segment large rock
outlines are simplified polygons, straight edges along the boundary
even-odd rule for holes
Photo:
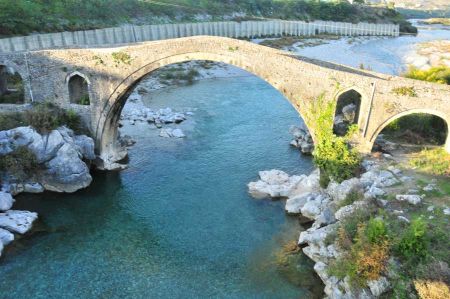
[[[314,198],[318,195],[315,193],[308,192],[297,196],[288,198],[286,202],[285,209],[287,213],[292,214],[300,214],[301,210],[308,201],[314,200]]]
[[[0,227],[14,233],[24,234],[29,231],[32,227],[33,223],[38,217],[37,213],[26,211],[10,210],[4,213],[0,213]]]
[[[332,181],[327,188],[326,191],[331,197],[334,201],[338,203],[345,200],[353,193],[362,193],[363,189],[359,179],[357,178],[351,178],[353,179],[346,180],[340,183],[339,183]]]
[[[66,192],[71,193],[89,186],[92,181],[92,178],[89,172],[89,169],[85,163],[81,160],[80,153],[72,146],[66,143],[60,148],[55,157],[46,164],[47,169],[42,176],[41,182],[45,189],[56,192]]]
[[[303,123],[300,127],[294,126],[290,127],[290,132],[294,137],[290,144],[295,147],[300,149],[303,154],[310,154],[312,153],[314,149],[314,145],[312,137],[308,130],[304,124]]]
[[[9,244],[13,241],[14,241],[14,234],[13,234],[7,230],[0,228],[0,244],[5,246]]]
[[[386,277],[381,276],[379,279],[375,280],[371,280],[367,282],[367,284],[372,294],[376,297],[378,297],[384,293],[390,288],[390,284]]]
[[[16,148],[20,146],[26,146],[36,156],[37,162],[44,166],[45,169],[37,176],[41,181],[31,183],[27,182],[18,182],[10,186],[15,185],[14,193],[27,192],[38,193],[43,191],[43,187],[48,190],[59,192],[73,192],[86,187],[91,183],[92,179],[89,173],[89,169],[83,160],[92,160],[96,158],[94,151],[94,142],[92,138],[82,135],[75,135],[73,131],[65,127],[61,127],[44,135],[39,134],[32,127],[21,127],[6,131],[1,132],[0,148]]]
[[[330,234],[335,232],[338,227],[338,223],[334,223],[324,227],[316,229],[315,228],[311,228],[307,230],[300,233],[300,235],[298,244],[300,245],[309,244],[309,245],[313,244],[317,244],[324,241],[327,237]]]
[[[348,105],[343,107],[342,112],[343,118],[349,123],[354,123],[356,115],[357,108],[355,104],[350,104]]]
[[[413,205],[417,205],[421,203],[422,199],[423,198],[419,195],[396,195],[396,199],[400,201],[406,201],[409,203]]]
[[[353,203],[353,204],[342,207],[335,213],[335,218],[338,220],[342,220],[347,217],[353,214],[357,210],[366,208],[368,205],[369,204],[365,201],[357,201]]]
[[[325,209],[330,201],[330,198],[324,194],[317,194],[311,200],[307,201],[305,205],[301,208],[301,214],[306,217],[310,219],[316,219]]]
[[[260,180],[256,182],[251,182],[248,184],[249,192],[254,198],[259,198],[270,197],[274,198],[283,197],[288,197],[299,182],[303,180],[306,176],[297,176],[295,175],[290,177],[289,175],[282,171],[273,169],[268,171],[259,171]]]
[[[288,196],[292,197],[301,196],[301,195],[312,192],[319,192],[320,188],[320,174],[319,169],[315,169],[311,174],[307,176],[303,176],[303,177],[299,183],[298,183]]]
[[[3,191],[0,191],[0,211],[5,211],[10,210],[14,202],[14,200],[11,194]]]

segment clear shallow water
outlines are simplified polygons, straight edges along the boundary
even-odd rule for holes
[[[256,200],[248,197],[246,183],[257,178],[257,172],[264,169],[279,168],[291,174],[308,173],[311,168],[311,161],[289,146],[289,126],[300,122],[298,114],[278,92],[260,79],[253,77],[205,80],[192,86],[180,87],[152,94],[148,101],[152,107],[197,108],[194,116],[181,125],[188,137],[183,140],[164,139],[157,136],[158,131],[147,125],[134,126],[129,130],[138,142],[130,151],[130,168],[120,173],[97,173],[91,187],[72,195],[45,194],[38,196],[20,196],[16,208],[37,211],[50,231],[16,243],[0,262],[0,298],[197,298],[216,297],[239,298],[311,298],[310,289],[323,287],[313,274],[311,263],[299,254],[295,262],[281,271],[277,264],[277,252],[285,241],[297,239],[300,228],[296,220],[285,215],[282,201]]]

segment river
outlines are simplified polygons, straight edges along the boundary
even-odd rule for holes
[[[0,298],[294,298],[311,298],[320,296],[322,286],[312,269],[312,264],[302,255],[288,256],[288,263],[280,251],[284,244],[297,239],[301,228],[296,218],[284,215],[284,201],[256,200],[248,196],[246,184],[257,178],[258,171],[275,168],[294,174],[309,173],[312,168],[312,161],[289,146],[290,136],[288,128],[302,121],[295,110],[276,90],[260,79],[252,76],[244,76],[200,81],[192,86],[179,86],[154,92],[146,98],[146,104],[152,108],[172,107],[176,110],[194,108],[196,113],[181,125],[188,138],[182,139],[165,139],[158,136],[158,130],[144,123],[124,128],[125,133],[133,134],[138,143],[130,149],[129,169],[118,173],[96,172],[91,188],[69,195],[46,193],[37,196],[23,195],[18,197],[15,209],[24,209],[38,212],[41,218],[41,231],[22,239],[7,250],[0,264]],[[376,71],[398,73],[404,66],[402,55],[419,41],[443,38],[449,30],[421,31],[418,37],[370,38],[351,43],[343,39],[312,48],[299,49],[299,54],[355,66],[362,63]]]

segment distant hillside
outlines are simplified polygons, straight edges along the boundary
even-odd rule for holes
[[[0,0],[0,36],[24,35],[32,33],[66,31],[101,28],[126,24],[147,24],[194,21],[229,20],[239,20],[263,18],[271,18],[305,20],[313,20],[317,19],[352,22],[385,22],[402,24],[402,31],[410,31],[411,28],[400,14],[394,10],[380,7],[370,7],[359,5],[353,5],[344,0],[331,1],[303,0],[296,1],[290,0],[160,0],[156,1],[144,0]]]

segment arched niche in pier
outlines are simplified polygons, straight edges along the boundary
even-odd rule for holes
[[[18,72],[12,68],[4,65],[0,65],[0,104],[22,104],[25,102],[24,97],[24,89],[23,82],[22,78]]]

